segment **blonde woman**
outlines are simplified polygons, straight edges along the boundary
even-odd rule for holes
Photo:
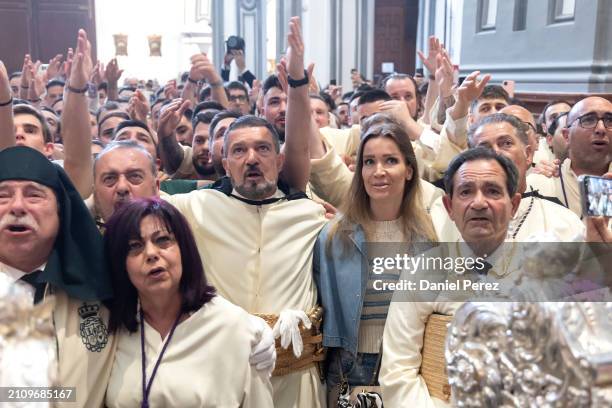
[[[400,271],[388,271],[377,276],[361,266],[368,264],[372,257],[366,253],[366,243],[410,243],[433,242],[437,240],[430,217],[422,206],[421,194],[416,158],[409,138],[402,125],[388,115],[376,114],[364,122],[362,132],[362,140],[358,151],[355,175],[339,214],[320,234],[317,249],[319,273],[319,289],[325,311],[323,331],[323,345],[328,347],[327,374],[328,398],[330,405],[336,402],[342,382],[351,386],[376,384],[383,332],[392,292],[384,290],[375,290],[374,280],[392,282],[398,279]]]

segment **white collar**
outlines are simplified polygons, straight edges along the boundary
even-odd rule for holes
[[[263,199],[264,200],[274,198],[281,198],[285,197],[285,195],[277,186],[277,188],[274,194],[270,196]],[[234,187],[231,194],[234,195],[244,199],[248,199],[249,198],[245,197],[239,193],[237,191]]]
[[[37,270],[43,270],[46,266],[46,262],[40,266],[28,272],[25,272],[2,262],[0,262],[0,273],[3,273],[7,275],[11,278],[12,282],[15,282],[21,279],[25,274],[33,272]]]

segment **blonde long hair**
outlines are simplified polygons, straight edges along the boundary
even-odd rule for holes
[[[409,137],[401,124],[392,117],[386,114],[378,113],[367,119],[362,126],[362,135],[357,156],[356,168],[351,185],[339,209],[341,214],[331,226],[327,238],[326,249],[329,254],[333,240],[337,233],[343,245],[344,254],[350,245],[350,235],[353,231],[356,224],[361,225],[367,238],[373,233],[374,229],[370,206],[370,199],[366,191],[362,174],[363,164],[363,155],[365,144],[373,138],[384,137],[394,141],[402,154],[407,166],[412,167],[413,175],[410,180],[406,180],[400,210],[400,220],[405,240],[409,242],[419,239],[425,239],[432,242],[437,242],[437,237],[430,217],[423,206],[421,188],[418,179],[418,169],[416,157]]]

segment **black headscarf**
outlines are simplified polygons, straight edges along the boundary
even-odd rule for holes
[[[62,289],[71,297],[88,301],[108,299],[112,297],[112,289],[105,256],[102,237],[81,197],[65,172],[61,167],[51,162],[39,152],[29,147],[18,146],[5,149],[0,152],[0,182],[10,180],[26,180],[36,182],[52,189],[55,193],[60,211],[59,217],[60,225],[55,243],[44,270],[36,279],[40,282],[45,282]]]

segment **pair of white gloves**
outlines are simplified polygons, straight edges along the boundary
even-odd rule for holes
[[[256,334],[255,341],[253,342],[249,360],[250,364],[255,366],[258,371],[269,371],[269,375],[273,371],[276,359],[275,343],[275,339],[281,337],[281,345],[285,350],[293,343],[293,352],[296,358],[300,357],[303,351],[303,342],[300,334],[299,323],[302,322],[305,328],[311,329],[311,321],[303,311],[287,309],[280,313],[278,320],[272,330],[264,320],[256,316],[250,315],[249,317]]]

